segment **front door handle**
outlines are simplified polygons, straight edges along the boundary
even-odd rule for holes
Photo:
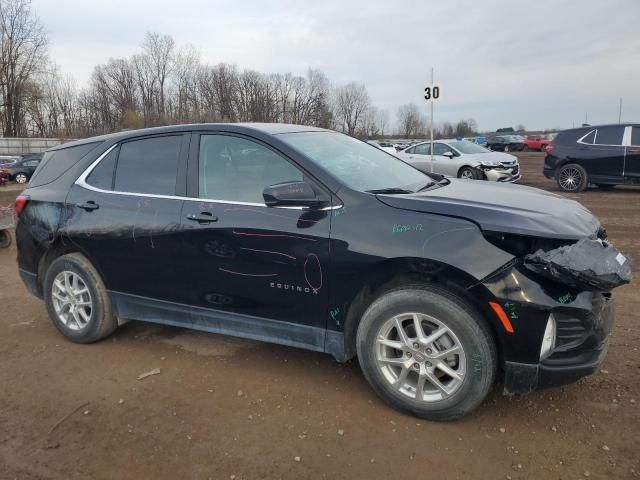
[[[211,212],[201,212],[198,214],[190,214],[185,217],[189,220],[198,222],[200,224],[207,224],[213,222],[217,222],[218,218],[214,216]]]
[[[99,205],[97,204],[93,201],[89,201],[85,203],[80,203],[76,204],[77,207],[82,209],[86,211],[91,211],[95,210],[99,208]]]

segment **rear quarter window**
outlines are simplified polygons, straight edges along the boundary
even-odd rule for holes
[[[43,157],[30,182],[31,187],[43,185],[50,183],[58,178],[68,170],[102,142],[94,142],[46,152]]]

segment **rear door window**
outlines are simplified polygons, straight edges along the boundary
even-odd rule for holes
[[[445,144],[441,143],[435,143],[434,146],[434,155],[439,155],[441,156],[445,154],[443,153],[449,152],[454,153],[452,148]]]
[[[597,145],[622,145],[625,126],[611,126],[609,127],[604,127],[598,128],[596,134],[594,143]]]
[[[156,137],[130,141],[122,144],[116,163],[115,182],[115,190],[121,192],[154,194],[161,195],[175,195],[176,187],[177,171],[182,135]]]
[[[415,147],[415,154],[426,155],[430,155],[430,144],[420,144]]]

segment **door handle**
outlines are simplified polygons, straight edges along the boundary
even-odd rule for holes
[[[207,224],[213,222],[217,222],[218,218],[214,216],[211,212],[201,212],[198,214],[190,214],[185,217],[189,220],[198,222],[200,224]]]
[[[99,205],[97,204],[93,201],[89,201],[85,203],[80,203],[76,204],[77,207],[82,209],[86,211],[91,211],[95,210],[99,208]]]

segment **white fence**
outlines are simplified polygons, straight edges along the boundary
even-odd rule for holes
[[[18,138],[2,137],[0,140],[0,155],[19,155],[29,153],[41,152],[65,142],[71,141],[74,139],[44,138]]]

